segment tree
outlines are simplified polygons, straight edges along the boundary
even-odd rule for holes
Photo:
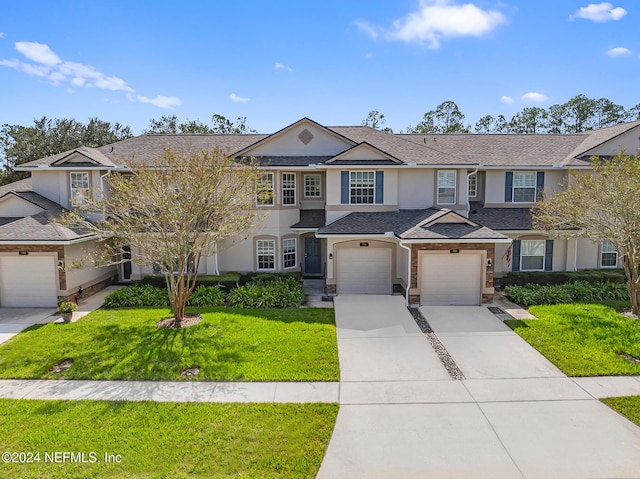
[[[495,120],[493,116],[489,115],[485,115],[476,122],[474,129],[476,133],[480,133],[485,134],[493,132],[493,127]]]
[[[3,124],[0,130],[0,159],[4,164],[3,171],[0,175],[0,184],[6,184],[26,177],[28,173],[12,171],[15,166],[82,146],[91,147],[97,147],[125,139],[133,136],[130,128],[119,123],[111,123],[92,118],[85,124],[69,118],[55,119],[44,117],[34,120],[33,126],[26,126]]]
[[[597,99],[594,113],[595,117],[595,128],[602,128],[625,122],[629,118],[629,114],[622,105],[616,104],[605,98],[602,98],[598,100]]]
[[[596,100],[590,99],[583,94],[579,94],[572,98],[564,104],[564,121],[567,133],[578,133],[593,129],[595,121],[595,114],[597,106]]]
[[[450,100],[444,102],[437,106],[435,110],[431,110],[424,114],[422,121],[415,127],[408,126],[408,132],[425,134],[432,133],[469,133],[470,127],[466,127],[463,123],[465,116],[459,109],[456,103]]]
[[[547,116],[546,110],[536,107],[527,107],[513,117],[510,123],[510,130],[514,133],[520,133],[531,134],[542,133],[545,127]]]
[[[246,125],[246,117],[238,117],[235,123],[223,116],[218,114],[212,115],[212,127],[198,120],[181,120],[174,114],[171,115],[164,115],[159,119],[151,119],[148,128],[142,133],[149,134],[189,134],[193,135],[204,134],[237,134],[256,133],[256,131]]]
[[[133,261],[142,266],[155,266],[164,274],[176,327],[183,325],[186,301],[194,288],[201,260],[213,254],[224,240],[242,237],[260,220],[254,207],[260,171],[254,161],[238,162],[219,151],[166,150],[161,158],[141,164],[128,163],[131,175],[116,173],[109,174],[105,180],[109,195],[96,194],[75,210],[64,216],[63,223],[69,226],[81,228],[98,236],[102,247],[90,259],[95,266],[123,263],[129,250]],[[101,221],[95,221],[95,212],[102,212]]]
[[[381,130],[389,133],[393,133],[393,130],[390,128],[381,128],[386,122],[385,115],[376,110],[371,110],[368,114],[366,119],[362,121],[362,126],[366,126],[375,129]]]
[[[533,220],[534,228],[553,232],[554,235],[562,237],[586,237],[599,244],[606,240],[611,242],[618,253],[624,267],[633,314],[638,315],[640,311],[640,197],[637,192],[640,181],[640,156],[621,153],[612,159],[604,159],[594,158],[593,174],[570,171],[570,179],[567,188],[538,203],[533,211]]]
[[[547,132],[551,134],[561,134],[565,133],[565,123],[566,109],[565,105],[555,104],[551,105],[547,111]]]

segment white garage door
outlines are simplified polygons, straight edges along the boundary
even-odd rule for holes
[[[466,254],[462,253],[454,254],[427,254],[422,254],[421,265],[421,304],[426,305],[479,305],[481,301],[481,268],[482,256],[478,254]]]
[[[337,294],[392,294],[392,280],[391,276],[392,262],[391,248],[378,248],[361,247],[357,248],[344,248],[338,249],[337,258]]]
[[[57,281],[58,275],[54,256],[0,256],[0,305],[4,307],[57,307]]]

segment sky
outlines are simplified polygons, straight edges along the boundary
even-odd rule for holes
[[[504,115],[508,119],[529,105],[545,108],[582,93],[591,98],[606,98],[627,108],[640,104],[638,81],[640,70],[640,1],[632,0],[592,3],[587,0],[325,0],[318,2],[274,0],[88,1],[0,0],[0,123],[31,125],[36,117],[73,118],[84,122],[93,117],[130,126],[135,134],[142,133],[152,118],[175,114],[180,118],[208,122],[214,113],[233,119],[247,117],[247,125],[262,133],[273,133],[306,116],[326,126],[359,125],[372,109],[385,114],[386,126],[398,131],[420,122],[424,114],[446,100],[454,100],[471,126],[484,115]]]

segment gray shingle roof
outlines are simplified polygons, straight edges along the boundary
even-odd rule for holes
[[[4,195],[9,192],[32,191],[32,181],[31,177],[29,177],[6,185],[0,186],[0,196],[4,196]]]
[[[446,240],[459,239],[463,240],[496,239],[503,239],[507,237],[482,225],[463,223],[431,223],[442,216],[448,214],[451,210],[429,208],[421,210],[401,210],[389,212],[354,212],[318,230],[317,234],[340,235],[384,234],[392,231],[396,237],[403,239]]]
[[[326,212],[323,208],[322,210],[300,210],[300,220],[295,224],[290,227],[292,228],[302,228],[304,229],[319,228],[325,225],[326,219]]]
[[[496,230],[532,230],[531,210],[528,208],[484,208],[480,203],[471,203],[469,218],[475,222]]]
[[[4,241],[40,241],[44,243],[75,240],[94,236],[80,229],[73,229],[63,226],[56,222],[66,210],[56,203],[32,191],[22,191],[26,183],[16,182],[1,188],[13,187],[20,191],[12,191],[18,196],[44,209],[45,210],[32,216],[17,218],[4,218],[0,223],[0,243]],[[4,191],[0,190],[0,195],[8,194],[12,190]]]
[[[276,166],[305,166],[322,163],[333,157],[330,156],[261,156],[256,158],[261,165]]]
[[[334,126],[327,129],[357,144],[365,142],[403,162],[424,165],[444,165],[549,167],[560,164],[569,166],[590,165],[588,158],[579,159],[585,152],[639,125],[640,121],[636,121],[598,130],[569,135],[529,134],[392,134],[362,126]],[[129,162],[146,161],[160,157],[165,148],[197,151],[218,148],[230,155],[243,150],[271,136],[262,134],[242,135],[143,135],[97,148],[81,148],[77,150],[101,164],[113,163],[119,165]],[[301,166],[316,162],[320,157],[282,157],[272,157],[271,162],[274,166]],[[72,150],[21,165],[27,168],[51,164],[69,155]]]

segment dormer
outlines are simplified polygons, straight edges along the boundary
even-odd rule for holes
[[[51,163],[49,166],[52,168],[61,167],[77,167],[81,168],[94,167],[104,167],[111,168],[116,167],[114,163],[97,149],[84,147],[80,147],[69,152],[64,156]]]
[[[342,165],[349,166],[366,166],[377,165],[381,166],[398,165],[404,164],[404,162],[372,145],[366,142],[362,142],[358,144],[326,161],[326,164],[334,166]]]

